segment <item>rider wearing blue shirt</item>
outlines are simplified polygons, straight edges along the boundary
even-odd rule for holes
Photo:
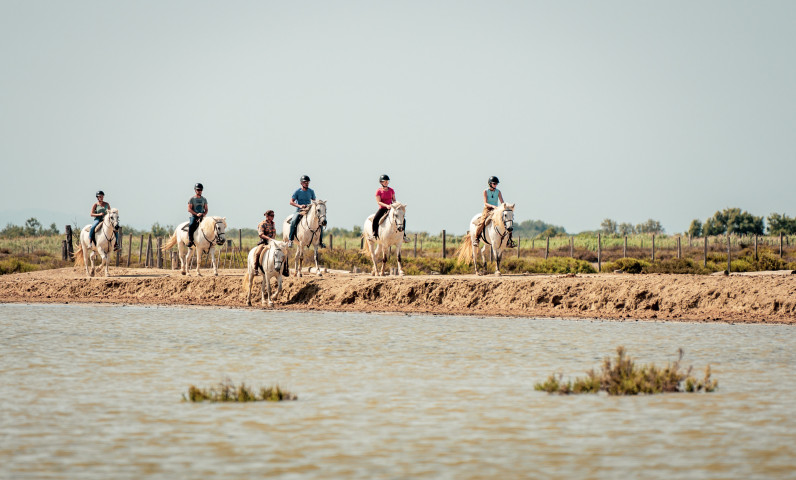
[[[296,207],[296,212],[293,216],[290,227],[288,247],[292,247],[295,238],[298,223],[308,208],[312,201],[316,199],[314,191],[309,188],[310,177],[304,174],[300,179],[301,188],[297,189],[293,194],[289,203],[292,206]],[[321,225],[319,241],[321,249],[326,247],[323,241],[323,229]]]

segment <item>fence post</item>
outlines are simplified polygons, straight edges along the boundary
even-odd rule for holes
[[[163,253],[161,249],[162,247],[162,237],[158,237],[157,240],[157,268],[161,270],[164,266],[164,262]]]
[[[780,258],[783,258],[783,234],[784,233],[780,232],[779,237],[779,242]]]
[[[570,258],[574,258],[574,236],[570,236]]]
[[[520,258],[521,242],[521,238],[522,237],[518,236],[517,241],[517,256],[518,260]]]
[[[67,262],[68,258],[68,253],[67,240],[63,238],[62,243],[62,260]]]
[[[602,234],[598,233],[598,273],[602,272],[601,271],[601,235]]]
[[[545,260],[547,260],[549,255],[549,236],[547,236],[546,239],[545,256],[544,255]]]
[[[329,249],[330,251],[333,250],[333,234],[331,234],[327,237],[329,237]]]
[[[623,259],[627,257],[627,235],[624,235],[623,255]]]
[[[148,268],[151,266],[152,262],[152,237],[151,232],[148,236],[147,246],[146,253],[145,267]]]
[[[681,259],[682,254],[681,253],[681,238],[679,235],[677,238],[677,258],[680,259]]]
[[[442,257],[443,259],[446,258],[446,230],[443,229],[442,232]]]
[[[67,251],[69,258],[72,258],[74,252],[73,251],[73,243],[72,230],[71,225],[66,225],[65,228],[65,232],[67,244]]]
[[[707,267],[708,246],[708,237],[709,236],[705,235],[704,240],[704,267]]]
[[[758,261],[758,236],[756,233],[754,236],[754,255],[755,261]]]
[[[418,235],[416,234],[414,234],[414,258],[417,258],[417,239]]]
[[[139,252],[139,263],[141,263],[141,267],[145,267],[144,260],[142,255],[143,255],[144,235],[142,234],[140,239]]]
[[[126,263],[126,267],[129,268],[130,264],[131,251],[132,247],[132,234],[129,234],[128,241],[128,254]]]
[[[118,236],[119,240],[118,250],[116,252],[116,267],[119,267],[121,259],[123,246],[123,231],[122,227],[120,227]]]
[[[729,233],[727,235],[727,265],[728,265],[727,269],[728,275],[731,271],[731,237]]]
[[[652,233],[651,238],[651,245],[652,261],[655,261],[656,247],[656,235]]]

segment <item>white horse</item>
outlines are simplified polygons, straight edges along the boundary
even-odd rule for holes
[[[188,267],[194,248],[197,254],[196,275],[201,276],[200,269],[202,254],[206,252],[210,255],[215,277],[219,275],[215,255],[215,246],[225,244],[225,230],[227,226],[225,217],[211,216],[204,217],[194,233],[194,247],[187,247],[188,241],[188,222],[184,222],[177,226],[174,233],[163,247],[162,251],[170,250],[174,245],[178,245],[179,257],[181,264],[181,274],[186,276]]]
[[[264,306],[266,302],[264,290],[267,288],[268,298],[268,306],[273,307],[270,279],[276,276],[278,285],[276,293],[273,296],[273,300],[277,298],[282,290],[283,276],[282,277],[283,263],[287,261],[288,250],[286,243],[274,240],[269,243],[269,247],[262,252],[260,264],[264,273],[261,285],[261,304]],[[246,296],[246,304],[251,307],[251,292],[256,270],[258,268],[257,261],[255,254],[257,247],[255,247],[248,253],[247,272],[244,277],[243,282],[244,288],[248,288]]]
[[[326,201],[322,200],[313,200],[308,208],[302,212],[298,212],[287,217],[283,224],[283,241],[289,242],[290,224],[294,214],[303,214],[303,218],[299,222],[296,229],[296,234],[295,238],[298,245],[297,251],[295,257],[295,270],[297,278],[302,276],[301,270],[303,261],[303,251],[305,247],[313,246],[314,250],[314,256],[315,268],[318,276],[323,276],[319,269],[318,258],[318,250],[320,242],[320,229],[327,225],[326,214]]]
[[[95,272],[94,260],[95,256],[95,252],[99,254],[102,260],[101,268],[104,268],[105,274],[105,278],[109,276],[108,266],[109,262],[108,256],[113,249],[116,242],[115,233],[119,228],[119,213],[117,208],[111,208],[102,221],[95,230],[95,244],[93,247],[90,242],[90,231],[91,225],[87,225],[81,230],[79,239],[80,249],[74,253],[75,261],[75,265],[79,266],[81,261],[85,265],[87,276],[93,277]],[[90,272],[88,265],[90,260],[91,267]]]
[[[487,219],[482,234],[477,238],[471,238],[477,229],[481,214],[474,216],[471,221],[468,233],[464,237],[458,252],[458,261],[466,263],[473,262],[476,275],[480,275],[476,257],[478,247],[482,240],[486,243],[481,249],[481,258],[484,270],[486,270],[486,261],[484,253],[489,244],[496,260],[495,275],[500,276],[500,265],[502,258],[502,252],[509,242],[510,233],[513,229],[514,204],[503,203],[492,210],[491,215]]]
[[[367,245],[373,264],[372,276],[384,275],[384,271],[389,255],[390,247],[396,245],[398,272],[402,277],[404,274],[401,264],[401,248],[403,244],[404,234],[404,222],[406,205],[399,202],[391,203],[389,212],[382,217],[378,233],[378,238],[373,238],[373,221],[375,214],[369,216],[366,220],[363,226],[363,237]],[[378,271],[376,260],[378,256],[382,262],[381,272]]]

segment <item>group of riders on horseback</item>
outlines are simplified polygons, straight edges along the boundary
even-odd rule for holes
[[[375,197],[379,209],[365,221],[363,239],[367,240],[374,266],[374,276],[377,272],[376,259],[379,255],[385,265],[390,246],[397,246],[398,270],[402,275],[400,244],[407,242],[406,233],[405,205],[397,201],[394,189],[389,186],[390,180],[389,175],[381,175]],[[466,237],[467,243],[472,243],[472,258],[475,264],[476,249],[481,241],[495,249],[493,243],[498,242],[501,249],[505,247],[512,248],[517,246],[511,237],[513,226],[513,205],[505,204],[501,191],[497,189],[499,178],[490,176],[483,194],[483,212],[471,220],[471,228]],[[213,225],[204,225],[209,211],[207,199],[203,195],[203,185],[197,182],[194,187],[195,195],[188,200],[189,221],[180,225],[163,250],[176,245],[181,231],[180,258],[183,262],[184,247],[188,253],[181,268],[185,274],[191,250],[198,240],[202,245],[202,251],[211,254],[216,268],[212,247],[224,243],[225,218],[212,216]],[[301,246],[314,246],[317,267],[317,249],[326,247],[323,241],[323,228],[326,224],[325,202],[316,199],[315,192],[309,187],[310,177],[304,174],[299,180],[300,186],[291,196],[289,204],[297,209],[295,213],[286,219],[283,231],[289,229],[289,234],[285,236],[285,248],[292,247],[303,218],[312,216],[312,226],[307,219],[301,230]],[[119,250],[118,211],[104,201],[104,192],[99,190],[96,194],[97,202],[92,205],[90,214],[94,222],[85,229],[87,249],[91,251],[92,271],[93,275],[93,254],[96,249],[104,259],[112,243],[114,252]],[[259,223],[257,228],[259,240],[253,256],[259,265],[263,249],[276,240],[275,212],[269,209],[264,213],[265,219]],[[107,229],[103,229],[102,249],[97,248],[97,228],[113,209],[116,223]],[[493,225],[497,238],[490,240],[495,233],[485,234],[486,225]],[[301,247],[297,253],[297,274],[300,274]],[[459,257],[469,259],[464,247],[469,246],[464,244]],[[196,231],[201,227],[202,236],[196,236]]]

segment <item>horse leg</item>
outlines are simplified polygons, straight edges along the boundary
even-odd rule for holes
[[[270,282],[268,276],[268,272],[264,269],[263,268],[264,272],[263,277],[261,283],[261,306],[265,306],[266,304],[265,289],[267,284],[270,288]],[[270,296],[270,291],[269,293],[269,298]]]
[[[404,276],[404,273],[402,269],[401,260],[402,260],[401,253],[401,246],[403,242],[400,242],[397,246],[397,255],[398,275],[400,276]]]
[[[209,248],[208,256],[209,255],[211,260],[211,264],[214,272],[214,276],[218,276],[218,271],[216,263],[215,254],[215,248],[212,244]]]
[[[198,244],[195,248],[195,255],[197,263],[196,266],[196,272],[197,276],[202,276],[200,270],[201,262],[202,258],[202,254],[198,246]]]
[[[377,270],[377,265],[375,259],[377,254],[379,250],[379,246],[377,243],[374,247],[375,242],[371,242],[370,240],[366,240],[370,254],[373,265],[372,276],[377,276],[378,271]]]
[[[268,305],[269,307],[273,307],[272,295],[271,293],[270,274],[265,274],[264,277],[263,281],[266,285],[268,296]]]
[[[318,258],[318,246],[316,243],[314,246],[314,258],[317,276],[322,277],[322,274],[319,267]]]
[[[302,277],[301,269],[302,267],[303,253],[301,244],[299,242],[297,249],[296,255],[294,259],[295,261],[295,273],[296,277]]]
[[[248,285],[246,297],[246,305],[251,307],[251,293],[253,285],[254,277],[253,273],[253,269],[251,265],[247,265],[247,275]]]
[[[274,296],[275,299],[278,298],[282,290],[283,276],[281,275],[281,271],[277,272],[277,276],[278,284],[277,290]]]
[[[477,254],[478,250],[478,244],[476,243],[472,245],[472,256],[475,273],[477,276],[480,275],[478,268]]]
[[[380,276],[384,276],[384,273],[386,266],[388,258],[387,257],[387,253],[389,250],[389,248],[382,244],[381,247],[381,262],[382,264]]]
[[[95,267],[94,262],[95,256],[96,254],[94,250],[91,250],[89,256],[90,261],[91,265],[90,275],[92,278],[95,274]]]
[[[105,277],[109,277],[109,262],[110,252],[105,252],[104,250],[100,249],[100,253],[102,260],[102,264],[101,268],[104,269]]]
[[[495,252],[495,259],[496,263],[495,270],[495,275],[497,276],[501,276],[500,269],[500,265],[502,257],[502,251],[498,251],[500,252]]]

